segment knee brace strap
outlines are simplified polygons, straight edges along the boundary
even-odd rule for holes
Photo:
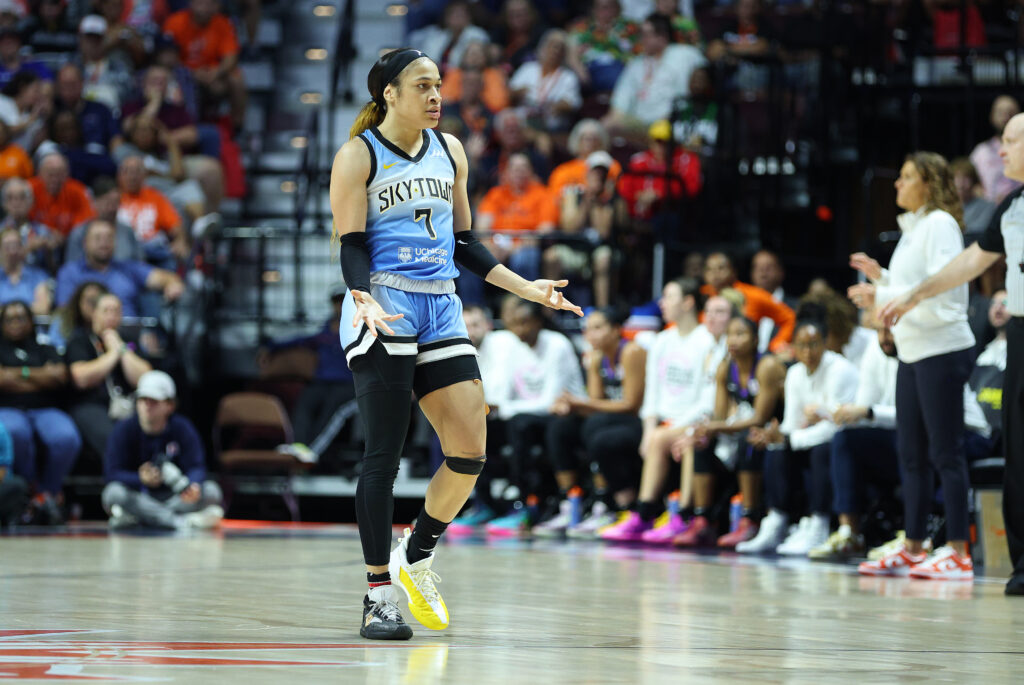
[[[476,458],[466,458],[446,456],[445,463],[450,470],[456,473],[468,475],[479,475],[483,470],[487,458],[483,456]]]

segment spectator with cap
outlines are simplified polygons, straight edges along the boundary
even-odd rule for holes
[[[0,263],[3,267],[0,271],[0,304],[16,301],[22,301],[30,304],[33,313],[37,315],[48,315],[52,307],[51,278],[44,270],[25,264],[26,249],[19,232],[14,228],[0,229]]]
[[[700,161],[697,156],[681,146],[676,146],[672,155],[671,170],[668,169],[671,134],[671,124],[666,120],[660,120],[649,126],[649,149],[635,154],[630,158],[628,172],[619,181],[619,192],[626,201],[630,214],[639,219],[648,220],[661,210],[672,207],[673,202],[685,197],[691,198],[697,195],[702,185]]]
[[[242,73],[238,66],[240,49],[234,28],[229,18],[219,12],[218,0],[190,0],[188,8],[174,13],[164,22],[163,31],[175,39],[184,65],[191,69],[199,85],[205,108],[227,97],[230,105],[233,126],[240,127],[243,123],[247,97]]]
[[[33,221],[30,217],[34,204],[34,195],[30,183],[20,178],[11,178],[0,188],[0,203],[6,216],[0,226],[0,230],[11,228],[16,229],[23,242],[26,255],[25,264],[40,268],[52,274],[58,259],[55,252],[61,242],[53,230],[41,223]]]
[[[219,486],[208,478],[203,447],[196,428],[188,418],[176,412],[176,388],[171,376],[161,371],[148,371],[140,377],[135,397],[135,413],[115,426],[104,454],[104,475],[107,482],[101,497],[104,509],[110,516],[110,526],[114,529],[137,525],[167,529],[209,529],[218,526],[223,516],[223,498]]]
[[[42,79],[52,81],[55,75],[46,64],[38,60],[26,59],[22,49],[23,45],[21,34],[16,27],[9,25],[0,25],[0,88],[6,86],[13,76],[20,71],[28,71]],[[21,7],[13,0],[0,0],[0,13],[9,12],[12,7]],[[24,17],[24,10],[20,9],[21,17]]]
[[[122,322],[121,300],[113,292],[98,296],[90,323],[74,330],[67,341],[65,357],[74,391],[68,405],[68,411],[79,430],[86,445],[97,458],[103,456],[115,423],[131,415],[133,408],[130,397],[143,374],[153,369],[150,363],[139,354],[135,341],[125,341],[119,332]]]
[[[81,182],[70,178],[68,161],[62,154],[54,152],[44,156],[39,164],[38,175],[29,180],[34,197],[34,202],[30,218],[51,228],[58,236],[58,240],[62,243],[74,226],[96,215],[86,187]]]
[[[611,108],[603,122],[611,133],[643,140],[646,129],[656,121],[666,119],[671,115],[673,100],[678,97],[687,95],[691,72],[707,62],[697,47],[690,45],[671,44],[672,30],[670,20],[662,14],[652,14],[642,23],[641,36],[642,55],[630,61],[617,82],[611,98]]]
[[[270,343],[259,355],[260,367],[266,367],[274,354],[290,349],[305,348],[316,353],[317,362],[313,377],[300,394],[292,412],[292,424],[296,443],[281,446],[279,450],[309,462],[317,461],[339,432],[341,424],[332,420],[341,407],[355,398],[355,390],[344,350],[337,342],[343,300],[347,290],[344,282],[338,282],[329,289],[332,313],[317,334]]]
[[[81,450],[82,440],[70,417],[59,408],[63,404],[68,375],[67,367],[54,347],[36,343],[31,311],[25,301],[13,301],[0,308],[0,391],[0,421],[10,435],[14,445],[15,457],[14,469],[22,477],[36,485],[37,495],[33,501],[42,521],[51,524],[64,523],[60,508],[63,480],[70,471]]]
[[[104,50],[104,42],[108,29],[107,21],[101,16],[92,14],[83,18],[79,25],[78,38],[78,54],[73,61],[82,68],[85,81],[84,94],[87,99],[100,102],[115,112],[119,111],[122,104],[128,100],[135,84],[133,66],[118,55],[107,55]]]
[[[75,289],[83,282],[92,281],[104,283],[122,302],[124,315],[133,317],[143,315],[140,296],[147,290],[161,293],[167,302],[175,302],[184,291],[184,285],[177,273],[135,261],[119,261],[114,259],[115,229],[111,222],[95,219],[87,226],[83,241],[84,256],[81,260],[66,263],[58,272],[56,294],[57,303],[62,306],[67,302]]]
[[[101,176],[94,181],[91,188],[96,215],[96,219],[106,221],[115,227],[115,245],[113,259],[117,261],[145,261],[145,255],[132,227],[120,220],[118,215],[121,202],[121,192],[116,181],[108,176]],[[90,222],[86,221],[76,226],[67,239],[64,256],[65,264],[84,258],[84,239],[87,228]]]

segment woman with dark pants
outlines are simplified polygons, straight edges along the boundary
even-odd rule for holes
[[[580,444],[584,447],[587,460],[599,467],[594,479],[595,490],[609,493],[604,504],[622,510],[634,504],[642,463],[636,454],[644,430],[638,414],[644,395],[646,352],[641,346],[622,338],[622,328],[629,315],[628,310],[608,307],[592,311],[585,320],[584,337],[592,348],[585,358],[587,397],[578,397],[565,391],[551,410],[555,416],[548,432],[548,454],[555,462],[555,475],[562,496],[579,483],[575,452]],[[571,522],[569,501],[563,498],[559,510],[552,518],[535,526],[533,533],[540,536],[565,533]]]
[[[68,377],[67,367],[53,347],[36,343],[31,310],[25,301],[13,301],[0,309],[0,421],[10,435],[14,446],[14,471],[30,483],[34,483],[37,494],[33,501],[40,522],[52,524],[64,523],[60,507],[63,480],[70,471],[81,449],[82,440],[71,418],[58,407],[62,405]]]
[[[892,326],[899,362],[896,390],[897,438],[904,497],[907,539],[905,545],[878,561],[862,563],[859,572],[869,575],[908,575],[919,578],[973,580],[973,565],[968,548],[968,476],[963,437],[964,429],[963,387],[972,369],[971,349],[976,342],[967,322],[968,289],[965,284],[924,301]],[[851,256],[851,265],[873,282],[851,286],[848,294],[859,307],[881,306],[908,292],[941,269],[963,251],[962,209],[946,159],[935,153],[919,152],[909,155],[896,182],[897,204],[907,212],[899,217],[902,235],[886,271],[874,260],[861,253]],[[934,489],[932,469],[939,473],[945,503],[948,544],[927,557],[922,547]]]

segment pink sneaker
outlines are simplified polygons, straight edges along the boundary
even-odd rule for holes
[[[664,524],[646,531],[641,536],[642,541],[646,543],[662,545],[670,544],[673,538],[677,535],[687,530],[689,526],[678,513],[670,516]]]
[[[652,522],[646,522],[641,519],[638,513],[631,511],[625,520],[604,530],[599,534],[602,539],[610,541],[621,541],[626,542],[641,541],[643,533],[652,529],[653,525]]]
[[[749,517],[742,517],[739,521],[736,530],[722,536],[718,540],[716,546],[729,549],[735,549],[737,544],[750,540],[755,537],[758,531],[758,525],[753,522]]]

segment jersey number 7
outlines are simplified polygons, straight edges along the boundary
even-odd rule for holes
[[[432,208],[422,208],[414,210],[414,221],[418,223],[421,219],[425,219],[425,227],[428,234],[432,240],[436,240],[437,234],[432,223]]]

